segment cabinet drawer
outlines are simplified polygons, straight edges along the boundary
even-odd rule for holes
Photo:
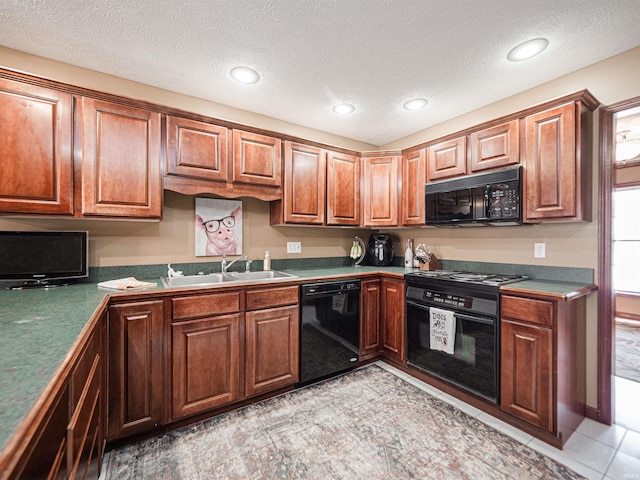
[[[77,405],[90,373],[97,359],[100,360],[100,338],[99,331],[96,329],[92,334],[85,347],[72,373],[71,380],[71,411],[73,411]]]
[[[172,299],[173,313],[173,321],[178,320],[209,316],[237,312],[240,310],[240,292],[225,292],[203,295],[176,298]]]
[[[553,304],[547,301],[504,295],[501,298],[501,317],[547,325],[553,325]]]
[[[88,463],[88,455],[94,442],[95,432],[98,422],[100,395],[100,382],[99,361],[96,360],[91,371],[86,385],[82,392],[77,408],[73,414],[69,423],[67,432],[68,456],[71,467],[72,477],[79,469],[83,473],[87,466],[80,463]],[[79,477],[84,479],[84,473]],[[83,462],[80,461],[85,457]]]
[[[288,286],[290,287],[269,288],[254,290],[250,290],[246,292],[246,308],[248,311],[298,303],[299,298],[298,293],[299,289],[298,286]]]

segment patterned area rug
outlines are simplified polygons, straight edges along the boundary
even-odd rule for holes
[[[640,383],[640,328],[618,324],[616,327],[616,343],[615,348],[616,356],[615,375]]]
[[[106,479],[384,479],[570,479],[583,478],[560,464],[501,433],[377,366],[371,365],[336,378],[275,397],[136,444],[110,452]]]

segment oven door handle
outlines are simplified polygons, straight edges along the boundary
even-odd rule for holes
[[[455,318],[474,322],[489,325],[494,325],[496,322],[496,320],[490,317],[486,318],[478,317],[467,315],[454,311]],[[428,314],[431,307],[427,305],[422,304],[407,300],[405,305],[417,308],[424,311]],[[440,307],[434,307],[432,308],[442,308]]]
[[[495,319],[491,318],[485,318],[470,316],[454,312],[454,316],[457,318],[463,319],[469,321],[475,322],[488,325],[493,325],[496,323]]]
[[[415,307],[419,309],[424,310],[428,312],[430,309],[430,307],[423,304],[418,303],[408,300],[406,302],[407,307],[408,306],[410,306]]]

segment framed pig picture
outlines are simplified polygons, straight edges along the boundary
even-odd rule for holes
[[[242,201],[237,201],[202,198],[195,197],[195,256],[204,256],[242,255]]]

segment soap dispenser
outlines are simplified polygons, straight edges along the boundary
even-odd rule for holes
[[[270,261],[271,261],[270,257],[270,253],[269,251],[265,251],[263,266],[263,270],[266,271],[271,270],[271,266]]]

